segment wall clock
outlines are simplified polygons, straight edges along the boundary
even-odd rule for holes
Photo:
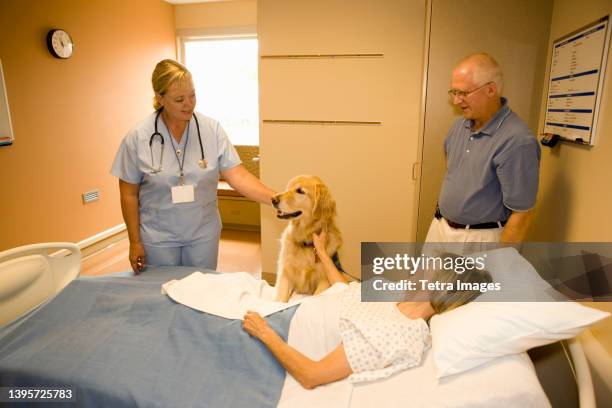
[[[71,57],[73,53],[74,44],[69,34],[65,31],[61,29],[51,29],[47,34],[47,46],[50,52],[54,57],[62,59],[67,59]]]

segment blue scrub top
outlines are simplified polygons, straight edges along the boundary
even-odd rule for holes
[[[194,112],[199,122],[204,154],[208,164],[206,169],[199,168],[198,162],[201,158],[201,154],[196,123],[193,117],[179,144],[173,140],[161,117],[158,121],[158,130],[164,138],[162,165],[162,172],[152,173],[153,164],[158,167],[162,152],[160,138],[156,136],[153,143],[153,163],[149,143],[150,138],[154,131],[156,112],[150,115],[128,132],[120,146],[111,169],[113,175],[128,183],[139,184],[140,222],[141,243],[148,245],[163,247],[172,247],[190,245],[213,238],[218,239],[221,227],[220,217],[217,206],[217,192],[219,172],[235,167],[241,163],[239,156],[219,123],[215,120],[198,113]],[[183,152],[179,157],[185,154],[183,170],[186,184],[194,184],[195,202],[172,204],[171,188],[179,185],[180,169],[175,152],[177,146]]]

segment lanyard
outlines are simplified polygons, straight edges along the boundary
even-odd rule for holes
[[[184,171],[183,172],[185,157],[187,153],[188,140],[189,136],[189,122],[187,126],[187,131],[184,149],[183,153],[182,160],[178,158],[179,152],[178,146],[175,147],[174,138],[169,130],[170,138],[178,165],[180,170],[179,183],[181,186],[185,184]]]

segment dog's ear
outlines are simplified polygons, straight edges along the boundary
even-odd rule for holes
[[[336,212],[336,204],[331,195],[329,190],[326,185],[321,183],[317,183],[315,187],[315,195],[313,212],[313,216],[318,219],[325,220],[329,219],[335,216]]]

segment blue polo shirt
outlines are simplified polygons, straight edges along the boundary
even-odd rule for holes
[[[541,151],[538,142],[529,128],[509,107],[506,99],[501,97],[502,107],[479,131],[471,131],[472,121],[461,118],[456,121],[448,132],[444,146],[447,159],[447,171],[442,187],[438,202],[441,214],[449,220],[463,224],[474,224],[507,220],[512,211],[526,211],[534,207],[538,188]]]

